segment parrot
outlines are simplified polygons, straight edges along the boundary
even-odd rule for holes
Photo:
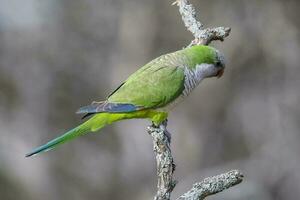
[[[89,105],[79,108],[76,114],[84,114],[83,118],[90,117],[85,122],[43,145],[34,149],[30,153],[26,154],[26,158],[42,152],[49,151],[57,146],[73,139],[91,132],[95,132],[108,125],[121,120],[134,119],[148,119],[152,121],[153,125],[158,126],[167,118],[169,113],[176,105],[184,100],[195,88],[203,79],[211,77],[216,77],[220,78],[224,73],[225,65],[224,55],[218,50],[213,47],[204,45],[195,45],[174,52],[162,55],[146,64],[135,72],[125,81],[111,93],[102,101],[94,101]]]

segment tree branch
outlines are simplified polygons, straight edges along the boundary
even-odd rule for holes
[[[211,43],[212,41],[217,40],[224,41],[225,38],[230,34],[231,28],[227,27],[210,28],[204,29],[204,25],[199,21],[196,18],[196,13],[194,8],[192,4],[190,4],[188,0],[176,0],[173,4],[173,5],[177,5],[179,7],[179,11],[182,17],[182,19],[187,29],[193,34],[195,38],[191,43],[189,46],[196,45],[207,45]]]
[[[153,200],[170,200],[171,193],[176,185],[177,182],[173,179],[173,174],[175,170],[175,166],[170,148],[171,136],[167,130],[167,121],[162,122],[158,127],[154,125],[148,127],[148,133],[153,137],[153,147],[156,159],[157,167],[157,175],[158,179],[157,186],[157,193]],[[173,3],[178,6],[183,21],[188,30],[193,34],[195,38],[189,46],[196,45],[209,45],[212,41],[217,40],[223,41],[229,34],[231,29],[223,27],[203,29],[204,25],[196,19],[196,13],[194,7],[190,4],[188,0],[177,0]],[[234,170],[227,173],[205,179],[201,182],[194,184],[192,189],[177,199],[178,200],[201,200],[210,195],[217,193],[242,182],[243,176],[238,170]]]
[[[171,193],[176,185],[177,181],[173,179],[173,174],[175,170],[175,166],[170,147],[171,139],[171,134],[166,130],[167,125],[167,121],[164,121],[159,127],[152,125],[148,127],[148,133],[152,136],[153,140],[153,147],[156,159],[157,167],[157,175],[158,179],[157,186],[157,193],[153,200],[170,200]],[[181,196],[176,200],[202,200],[208,196],[218,193],[242,182],[243,178],[242,173],[237,170],[232,170],[232,171],[212,177],[206,178],[201,182],[194,184],[191,190]]]
[[[173,173],[175,170],[175,166],[172,155],[170,147],[171,137],[166,128],[167,126],[167,121],[164,121],[158,128],[154,125],[148,127],[148,133],[152,136],[153,140],[153,147],[156,159],[157,167],[157,174],[158,178],[157,187],[157,193],[154,199],[155,200],[169,200],[171,195],[172,190],[173,190],[176,185],[177,181],[173,180]]]
[[[243,175],[237,170],[232,170],[232,171],[212,177],[206,178],[201,182],[197,183],[194,184],[191,190],[186,193],[178,198],[177,200],[202,200],[208,196],[221,192],[224,190],[229,188],[242,182],[243,178]]]

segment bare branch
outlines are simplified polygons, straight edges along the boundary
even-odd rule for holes
[[[157,193],[154,199],[155,200],[169,200],[171,195],[171,193],[174,188],[176,184],[176,182],[173,178],[173,174],[175,170],[175,166],[171,152],[170,145],[171,140],[171,136],[168,132],[166,128],[167,126],[167,121],[164,121],[158,128],[153,125],[149,127],[148,128],[148,133],[152,136],[153,140],[153,147],[156,158],[157,168],[158,183],[157,184]]]
[[[171,139],[171,134],[166,130],[167,124],[167,120],[158,127],[154,125],[148,127],[148,133],[152,136],[153,142],[153,147],[156,159],[157,167],[157,175],[158,179],[157,186],[157,193],[154,200],[170,200],[171,193],[176,185],[177,182],[173,179],[173,174],[175,170],[175,166],[172,155],[170,147]],[[232,170],[232,171],[219,175],[212,177],[206,178],[201,182],[194,184],[192,189],[183,195],[176,200],[201,200],[206,197],[222,191],[226,189],[242,182],[243,177],[242,173],[237,170]]]
[[[185,25],[189,31],[193,34],[195,38],[191,43],[189,46],[194,45],[207,45],[211,43],[212,41],[217,40],[223,41],[230,33],[231,29],[232,28],[226,27],[210,28],[204,29],[204,25],[199,21],[196,18],[196,13],[194,8],[192,4],[190,4],[188,0],[176,0],[173,4],[173,5],[177,5],[179,7],[179,11],[182,17],[182,19]]]
[[[194,184],[192,189],[183,195],[178,198],[177,200],[202,200],[208,196],[221,192],[224,190],[229,188],[242,182],[243,178],[243,177],[242,173],[237,170],[232,170],[232,171],[219,175],[212,177],[206,178],[201,182]]]

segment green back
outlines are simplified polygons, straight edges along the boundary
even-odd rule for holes
[[[111,94],[108,99],[108,102],[115,103],[128,103],[145,108],[157,108],[162,107],[171,102],[179,96],[184,89],[184,67],[193,68],[198,64],[205,63],[214,63],[215,52],[212,47],[202,46],[195,46],[190,48],[185,49],[172,53],[161,56],[155,59],[141,68],[133,74],[125,81],[123,85]]]

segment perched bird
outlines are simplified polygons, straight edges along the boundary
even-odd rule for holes
[[[189,95],[193,90],[203,79],[211,77],[221,77],[225,69],[224,56],[219,51],[212,47],[206,46],[198,45],[171,53],[163,55],[153,60],[135,72],[115,90],[108,96],[106,100],[98,102],[94,102],[90,105],[81,108],[76,112],[79,114],[85,114],[85,117],[92,115],[92,117],[77,127],[67,132],[61,136],[35,149],[25,157],[28,157],[52,149],[58,145],[66,142],[72,139],[90,132],[94,132],[102,128],[107,125],[120,120],[138,118],[149,118],[156,126],[168,118],[168,112],[176,105]]]

